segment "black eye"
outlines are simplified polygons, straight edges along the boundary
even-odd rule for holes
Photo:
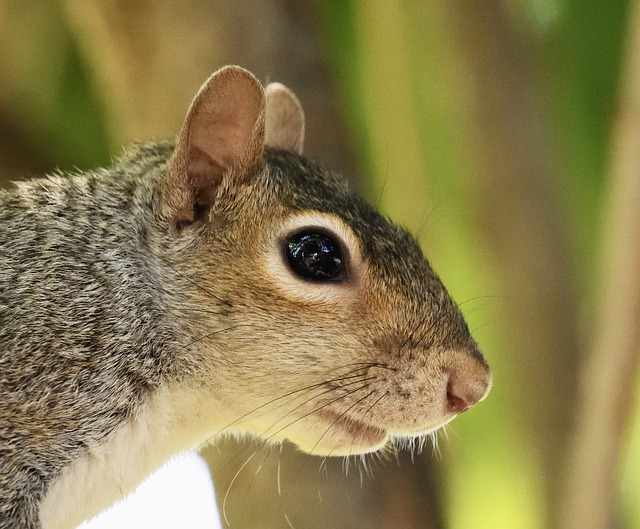
[[[339,244],[332,238],[324,233],[316,232],[300,232],[290,237],[285,244],[285,253],[288,264],[295,273],[303,278],[321,282],[340,281],[346,278],[342,256]]]

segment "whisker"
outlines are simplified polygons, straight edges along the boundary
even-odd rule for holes
[[[245,502],[248,498],[248,495],[258,475],[261,471],[268,458],[269,458],[273,451],[273,446],[268,450],[266,455],[260,463],[247,487],[245,493]]]
[[[421,345],[428,335],[444,320],[457,310],[462,310],[462,306],[468,303],[473,302],[478,300],[495,298],[501,296],[476,296],[478,297],[469,298],[459,303],[455,303],[454,306],[449,308],[443,312],[437,314],[434,320],[420,336],[419,340],[415,340],[415,345]],[[414,341],[416,333],[423,322],[417,322],[415,329],[409,332],[399,349],[400,353],[412,341]],[[430,347],[441,344],[429,344]]]
[[[325,430],[308,453],[312,455],[317,446],[332,428],[338,422],[355,407],[372,395],[376,391],[372,391],[355,402],[350,406],[331,423]],[[294,485],[299,479],[310,458],[304,459],[304,461],[294,479],[292,483],[288,488],[280,502],[281,507],[288,496]]]
[[[319,466],[319,472],[324,473],[327,479],[329,479],[328,478],[327,457],[323,457]]]
[[[367,410],[363,415],[365,418],[367,414],[372,410],[374,406],[378,404],[382,399],[388,395],[388,392],[385,392],[385,394],[381,395]],[[360,472],[361,484],[362,486],[362,473],[359,467],[358,467]],[[334,422],[331,426],[333,426]]]
[[[216,335],[221,333],[230,331],[242,327],[251,327],[250,324],[243,323],[239,323],[225,328],[220,329],[199,337],[188,343],[185,347],[190,347],[197,343],[210,338]]]
[[[432,207],[424,211],[421,219],[417,229],[413,235],[416,241],[420,244],[420,243],[425,235],[426,230],[429,225],[429,221],[432,219],[435,212],[435,207]]]
[[[200,448],[239,422],[267,407],[284,401],[295,395],[311,392],[310,396],[282,416],[259,435],[257,439],[258,443],[253,442],[227,461],[218,471],[222,470],[238,459],[246,456],[249,450],[255,450],[246,459],[236,472],[228,487],[222,502],[223,517],[226,523],[230,525],[226,508],[230,492],[242,472],[258,453],[258,449],[268,444],[276,435],[297,422],[337,402],[369,387],[369,383],[377,377],[366,377],[368,368],[378,364],[365,362],[346,365],[340,368],[344,369],[353,366],[355,367],[333,378],[290,391],[266,402],[241,415],[218,430],[197,448]],[[298,417],[288,422],[267,436],[266,434],[293,413],[310,402],[324,395],[337,391],[344,392]],[[282,461],[278,460],[277,480],[278,494],[282,497],[281,466]],[[256,476],[272,452],[271,449],[256,472]],[[352,405],[349,409],[370,396],[372,392]],[[317,390],[322,390],[318,394]]]
[[[188,457],[190,453],[199,451],[233,425],[254,413],[276,402],[296,394],[321,388],[328,384],[351,378],[354,376],[352,375],[363,368],[351,370],[340,376],[288,392],[276,398],[270,400],[237,418],[218,430],[206,440],[187,453],[182,454],[179,458],[184,458]],[[268,444],[271,439],[281,431],[297,421],[317,411],[316,409],[284,426],[267,438],[256,445],[255,441],[244,448],[237,453],[216,471],[222,471],[235,461],[244,456],[251,449],[257,450]],[[329,388],[316,395],[312,395],[310,398],[304,401],[303,405],[323,395],[337,390],[335,388]],[[352,392],[341,396],[327,403],[319,409],[334,402],[346,397],[362,388],[358,388]],[[262,435],[275,426],[271,425]],[[356,381],[343,386],[344,387],[357,383]],[[289,415],[295,410],[290,410],[284,417]],[[280,422],[283,418],[281,418],[276,422]],[[277,464],[280,466],[280,459]]]
[[[276,435],[285,429],[299,421],[331,405],[338,401],[350,396],[359,391],[368,387],[368,383],[360,387],[323,404],[288,423],[275,432],[264,440],[267,441],[271,439]],[[309,399],[309,400],[295,408],[291,411],[295,411],[313,399]],[[274,426],[272,424],[263,434],[271,428]],[[339,420],[340,416],[332,425]],[[281,422],[282,418],[277,421],[277,422]],[[369,380],[374,379],[372,376]],[[310,454],[314,453],[311,450]],[[291,412],[287,414],[289,416]],[[317,446],[317,444],[313,447]],[[366,381],[367,379],[363,380]]]
[[[458,310],[458,306],[455,305],[438,314],[434,321],[427,328],[424,332],[416,342],[417,345],[422,345],[423,340],[432,332],[434,328],[447,318],[456,310]],[[433,347],[434,343],[426,346],[429,347]]]
[[[389,392],[387,391],[377,399],[367,410],[363,415],[363,417],[366,417],[379,402],[384,398],[388,396],[389,396]]]
[[[280,498],[281,494],[281,460],[279,457],[278,461],[277,470],[277,489],[278,495]],[[280,447],[280,456],[282,453],[282,444]]]
[[[444,431],[446,436],[446,425],[440,429],[429,434],[430,439],[432,444],[432,456],[437,459],[441,459],[441,454],[439,444],[439,439],[438,435],[439,431]]]
[[[295,529],[295,528],[289,519],[286,513],[283,509],[283,515],[286,521],[290,528],[291,529]]]
[[[223,516],[227,524],[230,525],[226,514],[226,504],[227,498],[232,487],[239,475],[246,466],[256,455],[258,449],[264,446],[276,435],[283,430],[295,423],[322,409],[369,386],[365,385],[342,395],[318,407],[288,423],[268,437],[264,438],[264,434],[275,425],[272,425],[259,437],[260,441],[258,445],[254,447],[254,453],[250,455],[240,468],[235,474],[228,487],[223,500]],[[329,426],[318,440],[310,452],[311,455],[321,440],[328,432],[338,420],[356,406],[374,393],[372,390],[371,392],[354,403]],[[293,484],[288,488],[283,496],[281,492],[280,471],[280,466],[278,466],[278,493],[281,498],[280,505],[282,507],[291,490]],[[299,478],[309,459],[306,459],[293,481],[294,485]],[[239,457],[251,447],[247,447],[225,464],[222,468],[228,466],[231,462]],[[276,422],[280,422],[281,418]]]
[[[366,383],[377,378],[375,377],[368,377],[364,378],[351,376],[344,379],[356,378],[357,379],[338,386],[332,387],[328,382],[329,388],[320,393],[309,398],[290,410],[275,423],[272,424],[271,428],[284,419],[292,413],[310,402],[310,401],[329,393],[339,390],[344,390],[358,384]],[[343,396],[347,396],[360,389],[359,388],[355,390],[349,389],[349,392]],[[262,433],[267,433],[268,429]],[[309,413],[314,413],[316,410]]]
[[[383,184],[378,195],[377,199],[375,203],[375,209],[378,210],[385,190],[388,178],[388,171],[389,167],[388,162],[388,158],[387,161],[384,180],[383,179]]]
[[[309,385],[286,393],[268,401],[252,409],[251,411],[247,412],[226,425],[214,433],[204,444],[209,442],[229,428],[253,414],[266,407],[296,394],[315,389],[325,386],[329,384],[341,381],[346,377],[350,377],[357,370],[353,370],[342,376]]]
[[[346,477],[350,476],[349,475],[349,471],[350,459],[347,455],[343,459],[343,463],[342,465],[343,471]]]
[[[231,525],[228,518],[226,508],[228,496],[235,482],[239,476],[242,471],[251,460],[256,456],[258,452],[254,452],[254,453],[250,455],[237,471],[231,481],[224,496],[222,506],[222,511],[223,517],[227,525],[229,526]]]
[[[325,431],[316,442],[313,447],[309,453],[313,455],[313,452],[320,442],[328,432],[332,429],[334,425],[338,422],[348,413],[355,407],[372,395],[376,391],[371,391],[366,395],[358,400],[350,406],[331,423],[325,430]]]
[[[326,455],[322,460],[321,464],[319,468],[319,473],[323,473],[325,474],[325,478],[328,482],[328,473],[326,463],[327,459]],[[317,494],[319,503],[323,503],[323,499],[321,489],[321,484],[319,479],[317,482]]]
[[[456,304],[459,308],[471,302],[488,300],[489,299],[501,299],[505,296],[499,295],[480,295],[482,296],[477,296],[465,299],[465,300],[461,302]]]
[[[243,456],[246,452],[252,448],[256,450],[268,444],[276,435],[297,422],[336,402],[349,396],[367,386],[366,383],[364,386],[355,389],[328,402],[293,420],[281,427],[270,435],[265,437],[266,433],[296,410],[322,395],[336,390],[330,389],[323,392],[319,395],[313,396],[291,410],[282,417],[272,424],[258,436],[254,443],[246,447],[232,458],[228,460],[226,464],[221,467],[220,470],[224,469],[237,459]],[[209,442],[213,439],[212,435],[203,445]],[[216,433],[217,436],[221,431]]]

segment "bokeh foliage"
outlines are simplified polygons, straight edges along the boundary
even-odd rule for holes
[[[417,231],[429,256],[464,309],[495,370],[495,386],[490,399],[468,416],[456,420],[443,450],[448,476],[447,505],[451,527],[555,527],[563,499],[560,495],[573,417],[581,355],[586,354],[595,307],[602,247],[601,215],[610,163],[611,129],[615,117],[627,23],[628,2],[356,2],[322,2],[325,26],[331,39],[335,68],[351,112],[361,162],[368,169],[370,199],[384,189],[379,203],[387,213]],[[529,251],[512,248],[519,256],[510,263],[504,259],[510,239],[504,223],[522,223],[517,229]],[[640,503],[637,487],[626,486],[620,509]],[[528,270],[522,259],[547,261]],[[529,219],[520,213],[529,201],[534,204]],[[536,317],[536,311],[547,311],[550,321]],[[623,515],[630,527],[638,517]],[[419,230],[426,213],[428,230]]]

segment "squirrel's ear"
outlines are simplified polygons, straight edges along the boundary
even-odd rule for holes
[[[251,73],[237,66],[229,66],[216,71],[202,86],[192,103],[186,117],[172,158],[169,165],[163,191],[165,206],[179,229],[203,221],[214,201],[218,185],[225,179],[241,182],[249,178],[259,168],[262,161],[265,133],[265,96],[262,86]]]
[[[303,149],[305,122],[303,109],[295,94],[285,86],[279,83],[271,83],[265,88],[266,100],[266,129],[265,144],[270,147],[294,151],[301,155]]]

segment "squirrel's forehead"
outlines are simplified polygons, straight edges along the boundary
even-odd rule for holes
[[[361,197],[350,191],[346,181],[341,175],[327,171],[311,160],[289,152],[268,150],[266,154],[266,177],[276,189],[276,194],[286,194],[285,201],[295,210],[310,210],[339,217],[354,233],[361,243],[364,258],[376,266],[379,272],[405,284],[408,289],[421,288],[421,284],[428,282],[430,288],[433,288],[434,273],[424,256],[416,240],[405,230],[397,226],[364,201]]]

